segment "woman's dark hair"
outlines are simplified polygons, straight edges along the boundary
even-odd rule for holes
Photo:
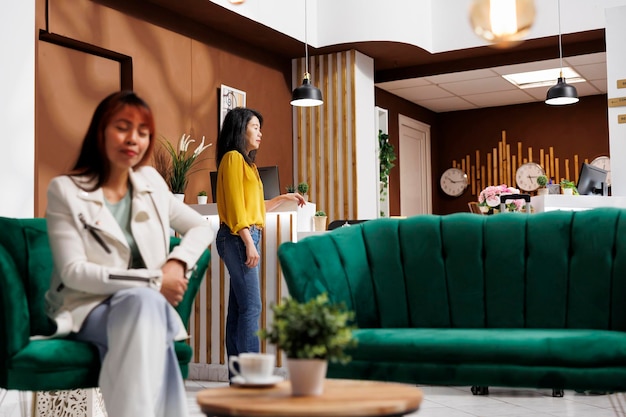
[[[230,110],[226,115],[217,141],[217,167],[218,167],[224,155],[230,151],[235,150],[242,154],[245,161],[249,164],[254,163],[257,150],[247,151],[246,129],[248,124],[253,117],[257,117],[261,127],[263,123],[262,115],[258,111],[242,107],[238,107]]]
[[[105,129],[115,115],[126,106],[135,106],[144,118],[149,130],[149,145],[142,159],[137,165],[146,165],[150,160],[154,143],[153,139],[155,131],[154,117],[147,103],[133,92],[127,90],[111,94],[101,101],[94,113],[81,147],[80,153],[75,164],[71,170],[69,175],[82,175],[90,177],[90,181],[96,180],[94,184],[89,186],[89,190],[95,190],[107,181],[110,175],[110,163],[105,152]]]

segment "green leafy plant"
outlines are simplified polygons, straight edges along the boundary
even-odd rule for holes
[[[176,149],[164,136],[160,138],[161,143],[169,155],[170,161],[166,162],[167,166],[163,172],[160,171],[173,193],[184,193],[188,182],[188,176],[200,170],[195,168],[198,163],[206,158],[202,159],[198,159],[199,155],[213,144],[204,145],[205,137],[203,136],[202,141],[194,151],[190,153],[188,151],[189,145],[194,141],[190,135],[183,134]]]
[[[284,350],[288,358],[297,359],[325,359],[335,362],[348,363],[352,358],[344,352],[348,348],[356,346],[356,341],[352,336],[352,332],[356,327],[351,324],[355,313],[346,310],[344,303],[334,304],[329,302],[327,294],[323,293],[305,303],[300,303],[291,298],[284,298],[280,304],[271,304],[274,317],[271,329],[263,329],[259,330],[259,336],[264,339]]]
[[[296,186],[292,185],[294,184],[289,184],[291,185],[286,186],[286,189],[287,193],[295,193],[296,191]]]
[[[207,192],[203,190],[198,192],[198,196],[207,196]]]
[[[546,187],[546,186],[548,182],[547,176],[543,175],[539,175],[536,180],[537,184],[541,187]]]
[[[302,195],[307,194],[309,190],[309,186],[308,183],[304,182],[302,182],[298,184],[297,189],[298,193],[299,193]]]
[[[314,215],[315,216],[326,216],[326,213],[325,212],[320,210],[321,211],[316,211]]]
[[[563,179],[560,183],[561,188],[567,189],[569,188],[573,189],[573,193],[574,195],[578,195],[579,194],[575,184],[574,182],[569,180]]]
[[[388,179],[391,169],[396,165],[392,162],[396,160],[395,151],[393,145],[389,142],[389,138],[388,134],[382,132],[382,130],[379,130],[378,138],[379,142],[379,157],[380,179],[380,198],[383,202],[387,194],[388,184]]]

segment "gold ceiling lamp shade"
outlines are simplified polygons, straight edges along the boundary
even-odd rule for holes
[[[228,1],[232,4],[240,5],[238,4],[242,4],[246,1],[244,0],[230,0]]]
[[[308,53],[307,30],[307,1],[305,0],[305,71],[303,77],[302,85],[293,90],[290,104],[297,107],[311,107],[323,105],[323,101],[321,91],[316,87],[310,83],[310,74],[308,70]]]
[[[495,46],[504,48],[513,46],[519,43],[522,39],[529,31],[535,19],[535,9],[534,0],[474,0],[471,6],[470,13],[470,22],[475,33]]]
[[[576,88],[573,85],[567,84],[563,75],[562,37],[560,15],[560,0],[558,0],[559,43],[559,47],[560,69],[561,67],[560,75],[557,80],[557,84],[550,88],[547,92],[545,103],[549,105],[568,105],[577,103],[579,100]]]

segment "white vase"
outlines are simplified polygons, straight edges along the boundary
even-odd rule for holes
[[[287,364],[293,397],[294,396],[318,396],[322,394],[327,370],[327,361],[322,359],[295,359],[287,358]]]
[[[208,198],[208,196],[199,196],[201,195],[197,196],[198,204],[207,204]]]
[[[548,188],[543,187],[538,189],[537,190],[537,195],[548,195],[549,193],[549,192]]]
[[[573,189],[571,188],[562,188],[562,193],[565,195],[573,195]]]
[[[184,202],[185,194],[183,193],[174,193],[174,196],[179,199],[179,200]]]
[[[327,216],[314,216],[314,230],[317,231],[325,231],[326,229]]]

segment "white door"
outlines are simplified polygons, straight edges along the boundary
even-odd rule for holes
[[[411,216],[419,214],[432,214],[432,193],[430,143],[430,127],[431,126],[399,114],[399,146],[400,188],[400,208],[401,216]]]

